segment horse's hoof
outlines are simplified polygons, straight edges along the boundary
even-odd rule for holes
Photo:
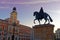
[[[34,23],[35,25],[35,22]]]
[[[49,22],[48,24],[50,24]]]

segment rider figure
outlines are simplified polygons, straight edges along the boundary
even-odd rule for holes
[[[40,19],[41,17],[42,19],[44,14],[42,13],[44,13],[43,8],[42,6],[39,12]],[[41,15],[41,16],[40,17],[40,15]]]

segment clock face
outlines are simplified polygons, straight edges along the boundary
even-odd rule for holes
[[[15,13],[12,14],[13,16],[18,14]]]
[[[11,18],[13,22],[17,20],[17,12],[12,12],[11,14]]]
[[[13,17],[16,18],[16,14],[13,14]]]
[[[11,17],[13,18],[17,18],[17,14],[16,13],[12,13]]]

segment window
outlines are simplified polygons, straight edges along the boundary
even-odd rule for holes
[[[7,33],[4,33],[4,36],[7,36]]]
[[[18,39],[20,40],[20,38]]]
[[[17,40],[17,37],[14,39]]]
[[[0,33],[2,31],[2,27],[0,25]]]
[[[8,37],[8,40],[10,40],[10,37]]]
[[[1,32],[0,35],[1,37]]]
[[[4,28],[4,33],[6,33],[7,32],[7,28],[5,26]]]
[[[5,40],[5,38],[2,39]]]
[[[12,31],[13,30],[13,26],[9,26],[8,29],[8,31]]]
[[[14,40],[14,37],[16,36],[12,35],[11,39]]]
[[[15,27],[15,32],[18,32],[18,27]]]

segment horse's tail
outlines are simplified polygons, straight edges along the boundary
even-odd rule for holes
[[[53,22],[52,18],[49,16],[50,21]]]

